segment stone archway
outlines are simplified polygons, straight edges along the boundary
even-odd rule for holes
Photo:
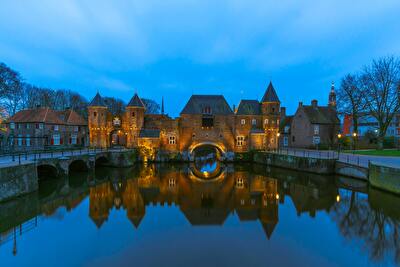
[[[223,161],[226,159],[227,150],[225,146],[223,144],[219,143],[206,141],[207,142],[201,142],[192,144],[189,148],[188,150],[189,158],[190,161],[194,161],[194,156],[196,149],[207,146],[215,148],[219,155],[218,156],[218,160]]]
[[[115,129],[109,133],[109,143],[110,147],[117,146],[125,146],[126,148],[127,141],[127,137],[125,133],[120,129]]]

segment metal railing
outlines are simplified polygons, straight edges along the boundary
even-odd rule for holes
[[[312,150],[308,149],[286,148],[279,148],[281,149],[271,150],[268,152],[276,153],[282,155],[288,155],[292,156],[308,158],[323,159],[329,159],[336,160],[343,163],[360,167],[368,167],[370,159],[366,157],[354,154],[347,153],[343,153],[339,151],[331,150]]]
[[[58,158],[66,156],[74,156],[100,153],[112,151],[116,152],[121,151],[130,150],[122,147],[116,148],[92,148],[88,147],[86,148],[69,149],[59,150],[45,150],[25,152],[16,152],[4,154],[0,154],[0,166],[9,164],[14,165],[19,165],[25,163],[31,162],[35,162],[42,159]]]

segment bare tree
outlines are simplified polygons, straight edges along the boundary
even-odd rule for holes
[[[353,129],[355,133],[358,133],[358,124],[359,120],[362,116],[365,111],[366,104],[365,97],[365,92],[362,88],[360,81],[360,76],[352,74],[347,74],[342,80],[339,90],[337,92],[337,104],[339,114],[343,115],[347,114],[351,116],[353,124]]]
[[[18,110],[22,103],[23,90],[22,87],[22,79],[19,73],[13,70],[3,63],[0,63],[0,102],[5,108],[9,115],[14,115]]]
[[[142,98],[142,100],[144,104],[146,107],[146,113],[149,114],[159,114],[160,112],[160,105],[155,101],[151,99]]]
[[[388,128],[396,115],[400,109],[400,60],[392,56],[388,57],[384,57],[374,61],[370,66],[365,67],[362,77],[362,81],[366,95],[366,102],[368,113],[378,121],[378,148],[383,149],[383,142]]]
[[[125,103],[120,99],[119,99],[112,97],[104,97],[104,101],[108,108],[110,112],[114,115],[120,114],[124,112],[125,110]]]

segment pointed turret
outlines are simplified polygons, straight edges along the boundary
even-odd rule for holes
[[[280,101],[274,88],[271,81],[270,82],[266,91],[263,97],[261,102],[265,103],[266,102],[275,102],[280,103]]]
[[[135,95],[132,97],[127,106],[128,107],[145,108],[145,105],[136,92]]]
[[[332,82],[331,86],[331,90],[329,94],[329,99],[328,103],[330,104],[327,104],[331,107],[336,108],[336,103],[337,105],[336,99],[336,95],[334,82]]]
[[[88,106],[91,107],[106,107],[106,105],[103,99],[99,93],[98,91],[97,93]]]

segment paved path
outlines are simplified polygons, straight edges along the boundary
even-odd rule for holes
[[[339,153],[336,151],[327,151],[305,150],[290,149],[286,150],[280,150],[280,154],[286,154],[304,157],[319,158],[326,159],[331,158],[329,159],[338,158],[342,162],[351,164],[363,167],[368,167],[369,162],[375,163],[383,165],[395,167],[400,168],[400,157],[373,156],[367,155],[361,155],[349,153]]]
[[[27,164],[35,162],[35,160],[41,159],[58,158],[65,157],[82,155],[93,154],[108,152],[115,152],[124,151],[127,149],[112,149],[104,150],[96,149],[98,150],[92,149],[83,149],[81,150],[72,150],[60,152],[42,152],[27,154],[23,153],[14,155],[14,159],[11,155],[0,155],[0,168],[5,167],[14,166],[22,164]]]

